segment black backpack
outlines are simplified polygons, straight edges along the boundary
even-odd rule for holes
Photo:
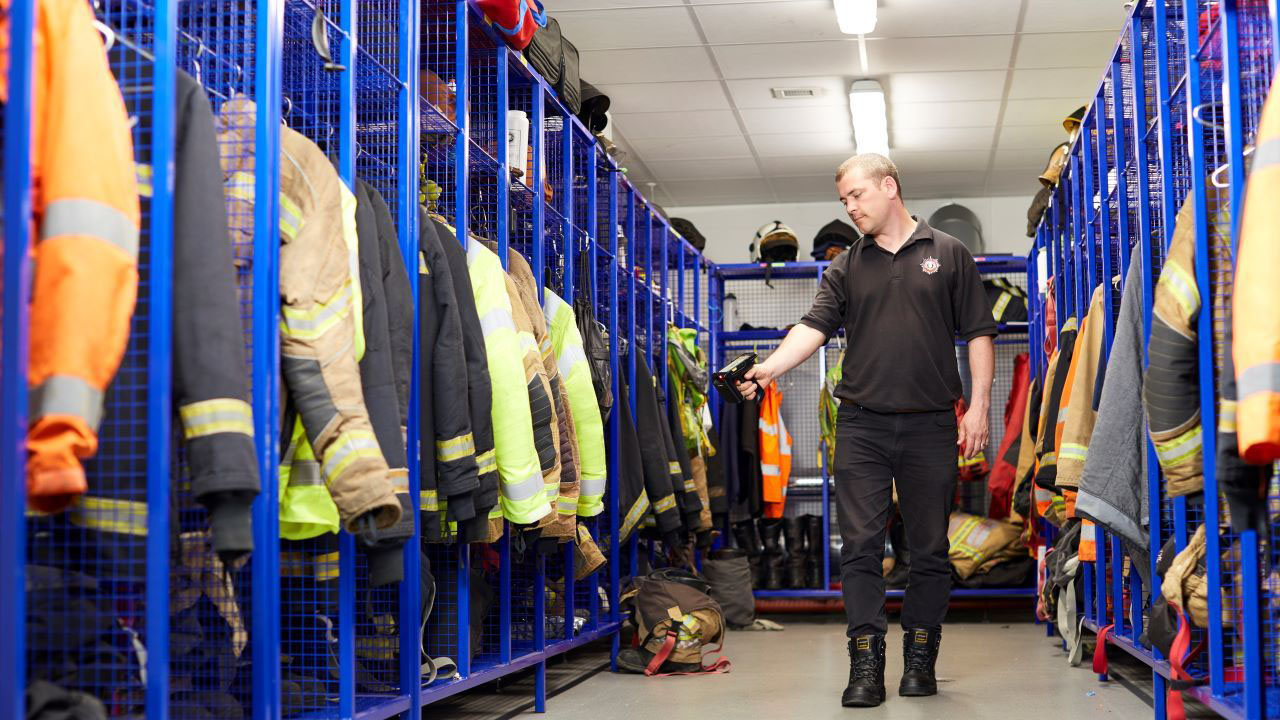
[[[532,66],[554,89],[571,114],[579,114],[582,106],[582,94],[579,71],[580,63],[578,50],[572,43],[563,37],[558,21],[554,18],[548,17],[546,26],[538,28],[524,54]]]

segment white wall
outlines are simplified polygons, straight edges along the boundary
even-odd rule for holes
[[[799,243],[799,260],[809,260],[814,234],[831,220],[840,219],[849,224],[848,218],[833,194],[833,200],[819,202],[677,207],[666,208],[669,216],[689,219],[707,239],[705,254],[713,261],[720,263],[749,262],[748,247],[757,229],[768,221],[781,220],[796,232]],[[1027,254],[1031,240],[1025,234],[1027,209],[1032,199],[1029,195],[995,197],[958,198],[953,201],[968,206],[981,221],[987,253],[1006,253]],[[908,198],[906,204],[912,214],[928,218],[936,209],[954,200],[932,198],[915,200]]]

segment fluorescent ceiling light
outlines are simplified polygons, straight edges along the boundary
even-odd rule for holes
[[[835,8],[840,29],[843,33],[853,35],[868,34],[874,31],[877,20],[877,0],[834,0]]]
[[[877,153],[888,156],[889,152],[887,125],[887,111],[884,93],[880,83],[874,80],[857,80],[852,83],[849,96],[851,114],[857,153]]]

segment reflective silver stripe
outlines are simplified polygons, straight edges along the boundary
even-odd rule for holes
[[[152,197],[154,192],[153,185],[153,170],[150,165],[141,163],[136,163],[135,168],[139,197]]]
[[[476,459],[478,468],[478,474],[483,475],[497,470],[496,459],[496,450],[490,450],[478,455]]]
[[[1182,268],[1176,263],[1171,263],[1166,266],[1160,277],[1160,284],[1168,279],[1170,287],[1179,303],[1189,315],[1194,314],[1198,308],[1200,300],[1195,280]]]
[[[1253,395],[1261,393],[1275,393],[1280,392],[1280,362],[1269,362],[1255,365],[1247,368],[1237,374],[1238,400],[1243,401]]]
[[[291,336],[301,338],[314,338],[326,332],[332,324],[350,311],[354,290],[352,283],[348,280],[338,294],[324,303],[317,303],[309,310],[297,310],[286,306],[281,308],[286,331]]]
[[[433,490],[420,490],[419,502],[421,511],[435,512],[439,510],[437,491]]]
[[[437,461],[442,462],[450,462],[474,454],[474,442],[472,433],[465,434],[445,441],[436,441]]]
[[[695,493],[697,492],[697,487],[694,481],[690,480],[684,483],[684,488],[686,492]]]
[[[45,208],[41,231],[41,241],[65,235],[85,235],[98,238],[117,247],[132,259],[136,259],[139,246],[139,229],[125,214],[107,204],[85,199],[65,199],[54,201]]]
[[[1063,325],[1060,332],[1064,333],[1069,331],[1073,331],[1077,330],[1077,319],[1074,317],[1070,317]]]
[[[372,456],[381,458],[381,452],[376,440],[371,434],[361,433],[348,433],[339,439],[336,448],[331,446],[332,452],[327,452],[324,462],[324,472],[327,477],[332,479],[340,475],[342,471],[360,456]]]
[[[1087,446],[1071,443],[1063,443],[1058,455],[1059,459],[1068,459],[1080,461],[1084,461],[1087,456]]]
[[[993,318],[999,320],[1007,308],[1013,297],[1012,293],[1006,290],[999,297],[993,308]]]
[[[561,352],[557,361],[557,365],[560,372],[566,379],[569,375],[571,370],[579,363],[584,363],[588,362],[582,347],[578,345],[566,345]]]
[[[766,476],[780,476],[780,469],[778,465],[774,464],[766,464],[762,463],[761,466],[762,474]]]
[[[139,536],[146,536],[148,532],[148,507],[146,503],[105,497],[83,496],[71,505],[68,511],[70,522],[81,527],[109,532]]]
[[[653,503],[654,512],[660,513],[675,509],[675,500],[673,495],[668,495]]]
[[[1196,427],[1169,441],[1159,442],[1154,443],[1160,462],[1164,465],[1175,465],[1202,449],[1202,436],[1200,427]]]
[[[320,463],[314,460],[300,460],[293,461],[290,471],[289,480],[289,486],[319,486],[324,484]]]
[[[251,406],[245,401],[233,398],[215,398],[184,405],[178,409],[186,440],[223,433],[237,433],[253,437],[253,416]]]
[[[761,419],[758,424],[759,429],[771,435],[776,435],[778,432],[777,423],[769,423],[762,419]]]
[[[490,310],[480,317],[480,322],[483,335],[490,336],[493,332],[504,329],[515,332],[516,328],[511,313],[504,308],[499,307]]]
[[[1280,139],[1271,139],[1256,146],[1253,156],[1251,172],[1257,172],[1276,164],[1280,163]]]
[[[669,461],[668,465],[668,469],[669,473],[676,474],[680,474],[682,471],[681,465],[676,461]]]
[[[502,493],[509,501],[518,502],[531,499],[541,495],[545,496],[546,490],[541,473],[541,471],[519,481],[511,482],[504,481],[502,485]]]
[[[557,502],[557,509],[560,515],[573,515],[577,513],[578,500],[574,498],[572,499],[559,499]]]
[[[584,498],[597,498],[606,492],[607,484],[607,479],[603,477],[595,478],[596,477],[589,478],[584,476],[581,480],[580,489],[580,495]]]
[[[29,389],[29,401],[28,410],[30,422],[52,415],[67,415],[81,418],[95,433],[101,421],[103,412],[103,393],[80,378],[67,375],[53,375],[40,384]]]

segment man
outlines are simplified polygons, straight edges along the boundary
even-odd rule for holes
[[[996,327],[974,260],[958,239],[933,229],[905,209],[896,165],[883,155],[865,154],[849,158],[836,172],[836,189],[848,215],[864,236],[834,260],[824,274],[813,305],[770,357],[756,366],[745,376],[764,385],[806,360],[843,327],[848,346],[836,395],[839,399],[834,467],[839,522],[842,538],[841,573],[848,628],[851,670],[841,703],[847,707],[874,707],[884,701],[886,619],[882,565],[887,515],[895,482],[912,558],[909,583],[902,611],[904,669],[899,695],[924,696],[937,694],[934,671],[951,585],[947,531],[957,475],[957,448],[970,458],[986,446]],[[957,427],[953,403],[963,395],[955,354],[956,339],[967,341],[972,380],[969,410]],[[748,398],[756,394],[756,384],[747,381],[738,387]]]

